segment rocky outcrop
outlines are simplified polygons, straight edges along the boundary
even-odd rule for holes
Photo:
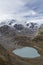
[[[14,30],[7,25],[3,25],[5,26],[0,27],[0,33],[4,35],[15,35],[15,30]]]
[[[43,24],[41,24],[41,25],[38,31],[37,30],[38,33],[34,39],[35,41],[40,42],[38,41],[42,42],[43,40]]]
[[[21,30],[25,27],[21,24],[15,24],[14,26],[16,30]]]

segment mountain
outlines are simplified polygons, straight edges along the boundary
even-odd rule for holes
[[[35,34],[35,35],[39,28],[39,25],[37,23],[30,22],[30,23],[29,22],[24,22],[24,23],[22,23],[19,21],[12,19],[11,20],[7,20],[1,23],[0,23],[0,31],[4,33],[5,32],[5,33],[9,33],[10,30],[10,33],[11,33],[11,31],[15,31],[16,34],[21,36],[22,35],[22,36],[34,37]],[[3,31],[1,31],[2,29]],[[6,32],[5,31],[6,31]]]
[[[18,29],[19,30],[15,29],[15,27],[13,28],[10,26],[9,25],[4,25],[0,27],[0,34],[2,35],[0,36],[0,63],[1,65],[40,65],[43,64],[43,25],[40,26],[40,28],[37,30],[37,32],[36,31],[34,35],[36,36],[32,39],[26,35],[31,35],[33,37],[32,35],[34,33],[34,29],[33,28],[31,29],[31,28],[27,28],[27,27],[26,28],[24,27],[22,30],[21,29]],[[13,52],[12,51],[19,48],[19,49],[24,47],[33,47],[33,48],[37,49],[38,53],[40,54],[40,57],[37,57],[37,58],[32,58],[31,60],[30,58],[22,58],[22,57],[19,57],[17,55],[13,54]],[[30,30],[32,30],[31,32]],[[37,35],[35,35],[36,33]],[[20,31],[18,32],[18,31]],[[22,31],[22,32],[21,31]],[[21,33],[20,32],[21,32]]]
[[[0,33],[3,35],[10,35],[11,36],[17,34],[14,32],[16,31],[11,28],[9,27],[11,26],[5,25],[4,25],[0,27]],[[13,32],[12,33],[12,31],[13,31]]]
[[[23,30],[24,26],[21,24],[15,24],[14,27],[16,30]]]
[[[29,22],[25,21],[27,22],[23,21],[19,21],[14,19],[6,19],[8,20],[1,21],[0,26],[6,25],[13,26],[16,24],[20,24],[24,26],[25,27],[33,26],[33,27],[38,25],[39,26],[37,23],[30,22],[28,21]]]
[[[36,42],[40,42],[38,41],[42,42],[43,40],[43,24],[41,24],[40,29],[39,27],[38,33],[34,39]]]

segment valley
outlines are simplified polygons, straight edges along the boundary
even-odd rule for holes
[[[28,37],[30,36],[21,35],[17,34],[15,30],[16,29],[11,29],[11,28],[4,26],[6,27],[0,27],[0,64],[3,65],[2,63],[3,61],[4,65],[43,65],[43,27],[39,27],[41,28],[39,29],[37,35],[33,36],[35,37],[31,36],[34,38]],[[16,49],[20,49],[24,47],[32,47],[36,49],[40,55],[40,57],[32,58],[24,58],[17,55],[12,52],[12,51]],[[41,26],[42,26],[42,25],[41,24]]]

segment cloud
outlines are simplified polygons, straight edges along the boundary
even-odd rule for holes
[[[0,0],[0,7],[1,9],[0,10],[5,13],[8,14],[6,13],[11,14],[12,14],[12,13],[17,11],[17,9],[18,11],[22,4],[23,7],[23,3],[21,1],[17,0]]]
[[[31,18],[36,16],[40,18],[41,17],[43,17],[43,0],[0,0],[0,19],[13,18],[20,20],[25,19],[23,18],[27,19],[25,18],[30,17]]]

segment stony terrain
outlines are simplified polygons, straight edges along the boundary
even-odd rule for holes
[[[37,33],[36,31],[36,34],[33,38],[21,35],[21,36],[16,33],[15,30],[14,28],[14,30],[10,28],[10,27],[5,25],[4,27],[0,27],[0,64],[3,65],[43,65],[43,25],[41,25],[38,31]],[[13,50],[18,48],[27,47],[25,46],[32,47],[36,48],[41,56],[36,58],[31,59],[27,58],[29,59],[26,58],[23,58],[19,57],[12,53]]]

